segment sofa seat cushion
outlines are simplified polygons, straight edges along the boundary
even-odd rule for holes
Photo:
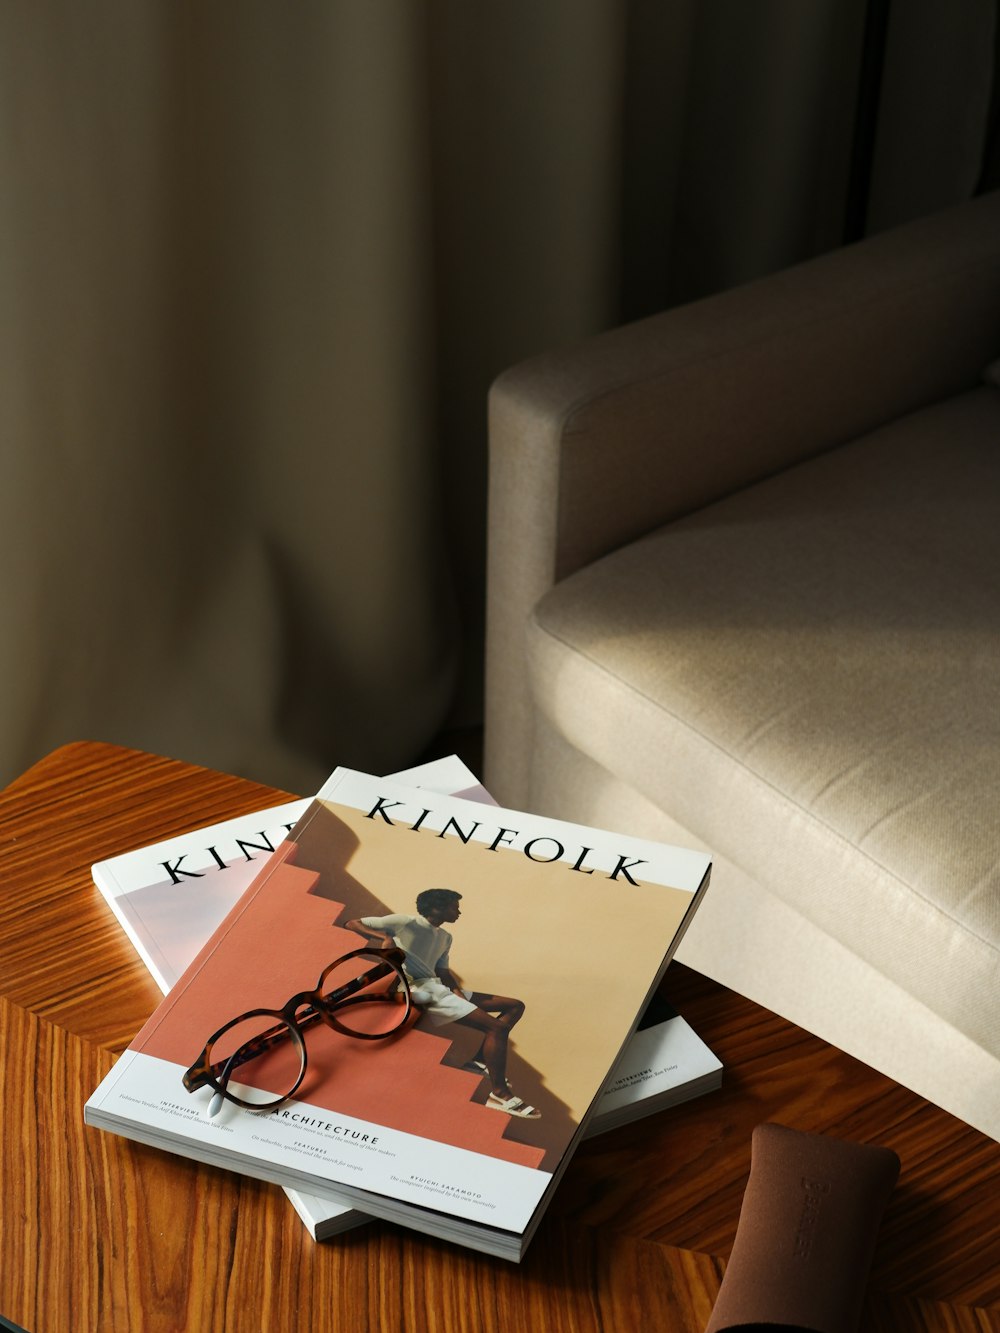
[[[561,582],[538,604],[528,631],[528,655],[536,703],[568,742],[655,803],[695,835],[982,1046],[1000,1057],[1000,533],[1000,392],[983,387],[940,403],[746,489],[613,553]],[[712,895],[727,892],[717,876]]]

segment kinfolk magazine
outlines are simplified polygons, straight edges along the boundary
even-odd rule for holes
[[[196,829],[93,864],[92,877],[163,994],[175,983],[309,805],[308,797]],[[650,1001],[588,1125],[588,1135],[598,1134],[718,1088],[722,1081],[722,1063],[681,1016],[656,993]],[[394,781],[493,805],[497,804],[463,760],[453,754],[389,776]],[[370,1220],[364,1212],[295,1190],[285,1191],[313,1239],[325,1240]]]
[[[293,830],[86,1105],[87,1122],[153,1145],[301,1190],[506,1258],[519,1258],[707,884],[710,866],[704,854],[427,792],[341,769]],[[246,1109],[225,1100],[218,1115],[208,1118],[219,1099],[208,1086],[189,1094],[181,1080],[214,1032],[248,1009],[281,1010],[292,995],[310,991],[328,964],[390,931],[404,941],[416,1015],[386,1040],[358,1040],[318,1021],[304,1036],[309,1065],[295,1095],[271,1109]],[[425,974],[427,960],[453,984],[439,1005]],[[272,1096],[265,1088],[239,1084],[248,1101]],[[420,898],[430,890],[446,890],[446,906]]]

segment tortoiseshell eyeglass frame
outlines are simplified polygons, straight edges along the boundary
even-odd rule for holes
[[[209,1086],[220,1096],[244,1108],[254,1110],[269,1109],[294,1096],[306,1074],[307,1056],[303,1033],[322,1021],[344,1035],[363,1040],[378,1040],[397,1035],[404,1027],[413,1009],[413,1002],[403,966],[405,955],[402,949],[363,947],[338,957],[324,969],[314,990],[296,993],[280,1010],[255,1009],[244,1012],[223,1025],[208,1040],[200,1055],[181,1078],[188,1093]],[[228,1082],[236,1069],[288,1039],[294,1042],[300,1058],[300,1071],[292,1087],[269,1100],[249,1102],[228,1090]],[[361,1032],[350,1028],[338,1020],[336,1011],[357,1003],[383,1001],[404,1006],[404,1011],[395,1025],[387,1031]],[[238,1024],[257,1017],[274,1018],[275,1024],[244,1044],[223,1062],[211,1063],[210,1052],[217,1041]],[[371,958],[373,967],[324,996],[323,983],[332,970],[354,958]],[[387,991],[362,996],[355,993],[393,972],[396,979]]]

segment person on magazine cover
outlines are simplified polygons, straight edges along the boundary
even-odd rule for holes
[[[363,917],[342,923],[378,947],[396,945],[406,952],[404,969],[410,982],[413,1001],[436,1026],[456,1022],[482,1033],[481,1045],[468,1067],[490,1078],[491,1090],[485,1106],[522,1118],[537,1119],[541,1113],[517,1097],[506,1078],[509,1032],[525,1012],[524,1003],[518,999],[463,989],[449,967],[452,936],[442,925],[459,920],[461,894],[451,889],[433,888],[422,891],[416,898],[417,915],[396,914]]]

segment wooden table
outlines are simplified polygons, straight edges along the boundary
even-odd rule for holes
[[[32,1333],[211,1330],[544,1330],[548,1333],[643,1329],[701,1333],[713,1306],[737,1224],[755,1124],[766,1120],[895,1148],[903,1170],[881,1230],[866,1309],[865,1330],[1000,1330],[1000,1146],[887,1079],[761,1008],[676,964],[668,974],[665,992],[725,1062],[724,1089],[588,1143],[578,1152],[523,1264],[515,1266],[376,1223],[319,1246],[310,1239],[280,1190],[115,1138],[82,1125],[82,1104],[160,997],[89,877],[91,862],[200,825],[270,805],[286,795],[241,779],[114,747],[83,742],[57,751],[0,794],[0,1045],[3,1085],[0,1313]]]

